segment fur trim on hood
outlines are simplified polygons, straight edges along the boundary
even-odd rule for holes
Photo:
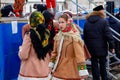
[[[106,15],[99,11],[94,11],[90,13],[86,16],[86,19],[90,18],[89,17],[94,15],[99,16],[103,18],[106,18]]]

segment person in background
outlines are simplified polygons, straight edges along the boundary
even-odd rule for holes
[[[120,9],[119,7],[119,12],[114,16],[120,20]]]
[[[56,0],[46,0],[46,2],[47,10],[53,13],[54,15],[56,12]],[[43,2],[43,0],[40,1]],[[52,12],[52,10],[53,10],[53,11]]]
[[[113,18],[111,16],[108,20],[110,27],[114,30],[119,34],[120,34],[120,22],[119,22]],[[114,38],[115,47],[115,51],[116,55],[120,60],[120,41],[119,41],[118,40]],[[120,38],[119,36],[114,33],[113,33],[115,37],[116,37],[120,40]]]
[[[107,60],[106,58],[108,54],[108,50],[110,50],[111,54],[112,53],[116,52],[114,50],[114,40],[112,34],[112,33],[109,28],[109,26],[107,20],[104,19],[105,17],[104,9],[102,5],[100,5],[96,7],[92,10],[94,11],[92,12],[86,16],[86,21],[84,27],[84,40],[87,47],[91,55],[91,61],[92,65],[91,63],[92,70],[93,80],[104,80],[108,80],[107,76],[106,65]],[[100,78],[101,75],[101,79]]]
[[[1,17],[10,17],[10,13],[13,13],[15,15],[14,13],[13,4],[9,4],[7,5],[6,5],[0,9],[1,15]],[[14,15],[14,17],[15,17],[15,16]]]
[[[14,12],[17,18],[18,17],[23,17],[23,12],[22,14],[23,10],[23,7],[25,3],[25,0],[14,0],[13,9],[14,7]],[[27,3],[27,0],[26,1]]]
[[[34,9],[38,9],[36,10],[41,12],[41,13],[45,10],[47,10],[47,8],[46,4],[34,4],[33,7]]]
[[[54,40],[53,39],[56,33],[55,30],[53,21],[54,17],[54,15],[47,10],[44,10],[43,13],[42,13],[45,19],[45,27],[49,30],[51,35],[50,36],[50,46],[51,52],[53,50],[53,46]]]
[[[51,70],[52,68],[52,73],[53,77],[52,80],[82,80],[83,76],[79,76],[82,74],[79,75],[79,70],[84,69],[82,70],[86,70],[86,65],[84,51],[83,46],[84,48],[84,44],[80,36],[79,31],[75,28],[68,24],[69,20],[68,22],[68,15],[66,14],[62,14],[58,19],[60,31],[56,34],[54,40],[55,40],[54,43],[54,47],[52,52],[51,53],[51,57],[50,62],[48,66],[49,66]]]
[[[46,29],[44,25],[45,21],[44,17],[40,12],[36,11],[34,12],[32,12],[29,19],[30,24],[30,28],[29,32],[26,32],[24,36],[22,46],[20,47],[19,54],[18,54],[21,61],[20,70],[18,78],[18,80],[48,80],[48,75],[50,71],[48,67],[49,59],[49,43],[50,31],[47,29]]]

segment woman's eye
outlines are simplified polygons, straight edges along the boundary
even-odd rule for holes
[[[58,22],[61,23],[65,23],[63,22]]]

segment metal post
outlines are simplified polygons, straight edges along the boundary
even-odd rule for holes
[[[32,11],[32,6],[30,4],[30,14]]]
[[[118,0],[119,6],[119,10],[120,8],[120,0]]]
[[[71,0],[74,5],[75,3],[75,5],[83,10],[88,13],[88,11],[82,7],[81,8],[80,4],[77,3],[72,0]]]
[[[77,23],[79,26],[79,21],[78,10],[78,5],[76,5],[77,17]],[[76,0],[76,4],[78,4],[78,0]]]

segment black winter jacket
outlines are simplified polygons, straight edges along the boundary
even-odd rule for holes
[[[91,56],[98,57],[107,56],[108,54],[108,48],[111,49],[115,48],[114,47],[114,40],[112,34],[112,33],[109,28],[109,26],[107,20],[104,19],[100,13],[94,13],[93,11],[92,15],[88,15],[90,16],[88,17],[86,22],[84,26],[84,40],[86,45],[88,49],[91,54]]]

